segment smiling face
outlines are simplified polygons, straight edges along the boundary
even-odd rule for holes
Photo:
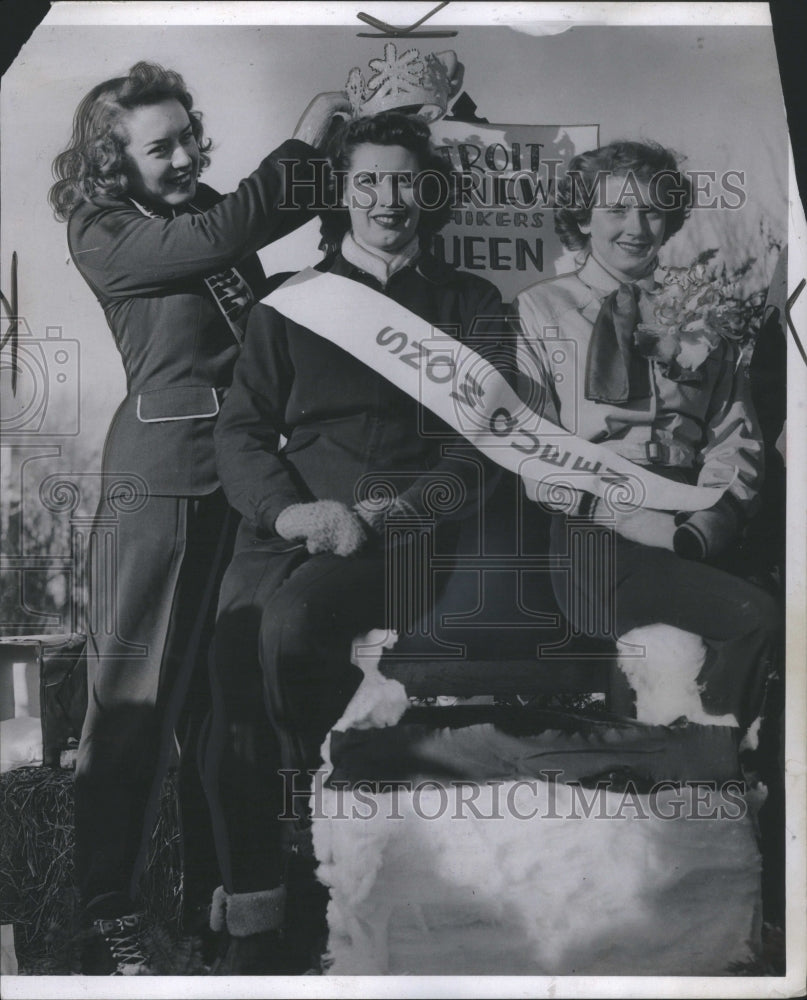
[[[630,281],[643,277],[654,268],[656,256],[664,240],[665,230],[664,212],[652,206],[648,186],[633,176],[628,183],[624,176],[611,175],[606,178],[605,191],[605,204],[593,207],[590,224],[580,224],[580,231],[590,236],[590,248],[597,259],[617,277]]]
[[[187,112],[177,99],[169,99],[158,103],[141,106],[125,113],[122,124],[128,139],[125,152],[125,162],[131,196],[137,200],[158,207],[175,207],[185,204],[194,197],[200,165],[200,153]]]
[[[349,210],[352,234],[368,248],[394,253],[409,243],[416,234],[420,213],[413,194],[413,181],[419,168],[418,155],[402,146],[365,143],[353,149],[346,179],[344,203]]]

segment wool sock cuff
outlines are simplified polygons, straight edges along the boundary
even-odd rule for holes
[[[284,916],[286,893],[284,885],[273,889],[247,893],[228,893],[220,886],[214,891],[210,916],[210,926],[213,931],[219,932],[225,930],[233,937],[243,937],[281,928]]]

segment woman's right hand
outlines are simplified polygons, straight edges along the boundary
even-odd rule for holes
[[[303,113],[295,129],[293,138],[303,141],[316,148],[322,147],[327,139],[329,130],[334,121],[337,117],[344,118],[350,117],[351,107],[345,92],[325,92],[317,95],[309,104]]]

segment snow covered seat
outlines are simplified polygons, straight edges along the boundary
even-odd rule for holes
[[[446,709],[412,709],[403,686],[378,672],[378,659],[388,636],[378,632],[356,648],[366,678],[323,748],[324,767],[314,787],[313,833],[319,878],[330,888],[328,957],[330,974],[659,974],[724,974],[734,962],[749,961],[760,943],[760,855],[738,765],[734,729],[708,725],[650,726],[627,720],[475,705]]]
[[[518,547],[474,550],[470,556],[442,560],[400,579],[400,592],[415,578],[428,587],[432,568],[455,574],[426,628],[400,636],[380,631],[355,640],[354,659],[366,673],[364,681],[323,747],[324,766],[312,796],[313,832],[319,879],[330,888],[328,958],[330,974],[573,974],[718,975],[751,958],[759,946],[761,923],[761,858],[739,766],[736,721],[703,713],[697,682],[705,648],[699,638],[659,624],[599,643],[566,634],[553,601],[541,541],[527,553]],[[410,696],[521,694],[603,691],[612,714],[585,718],[475,704],[452,708],[411,708]],[[524,573],[542,574],[547,585],[528,606],[522,599]],[[411,595],[415,607],[430,609],[428,589]],[[639,720],[630,721],[634,691]]]
[[[394,806],[400,819],[392,822],[390,794],[379,797],[375,819],[315,824],[315,845],[322,862],[319,876],[330,888],[328,957],[331,975],[494,975],[719,975],[754,956],[759,932],[759,861],[750,822],[666,820],[650,813],[646,798],[637,798],[640,819],[624,808],[622,795],[604,791],[602,811],[615,817],[612,821],[586,818],[487,821],[454,819],[452,800],[446,807],[439,785],[417,797],[404,797]],[[521,782],[481,785],[475,804],[483,815],[493,815],[506,801],[524,815],[582,813],[571,786],[537,783],[537,794]],[[674,815],[680,801],[692,813],[692,789],[680,797],[668,791],[667,814]],[[366,811],[366,797],[359,801],[324,800],[325,808]],[[711,810],[730,807],[717,793],[707,805]]]
[[[718,726],[645,727],[635,723],[598,723],[546,713],[468,707],[461,709],[411,710],[396,727],[331,733],[329,752],[330,782],[317,783],[313,828],[319,878],[330,888],[328,957],[330,974],[531,974],[720,974],[754,955],[760,931],[760,861],[752,822],[740,790],[731,731]]]

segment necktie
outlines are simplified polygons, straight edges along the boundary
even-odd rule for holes
[[[639,317],[638,301],[640,292],[637,286],[625,282],[605,298],[595,321],[587,355],[585,378],[585,397],[590,400],[606,403],[624,403],[630,399],[650,397],[651,392],[648,361],[639,354],[634,343],[634,333]]]

